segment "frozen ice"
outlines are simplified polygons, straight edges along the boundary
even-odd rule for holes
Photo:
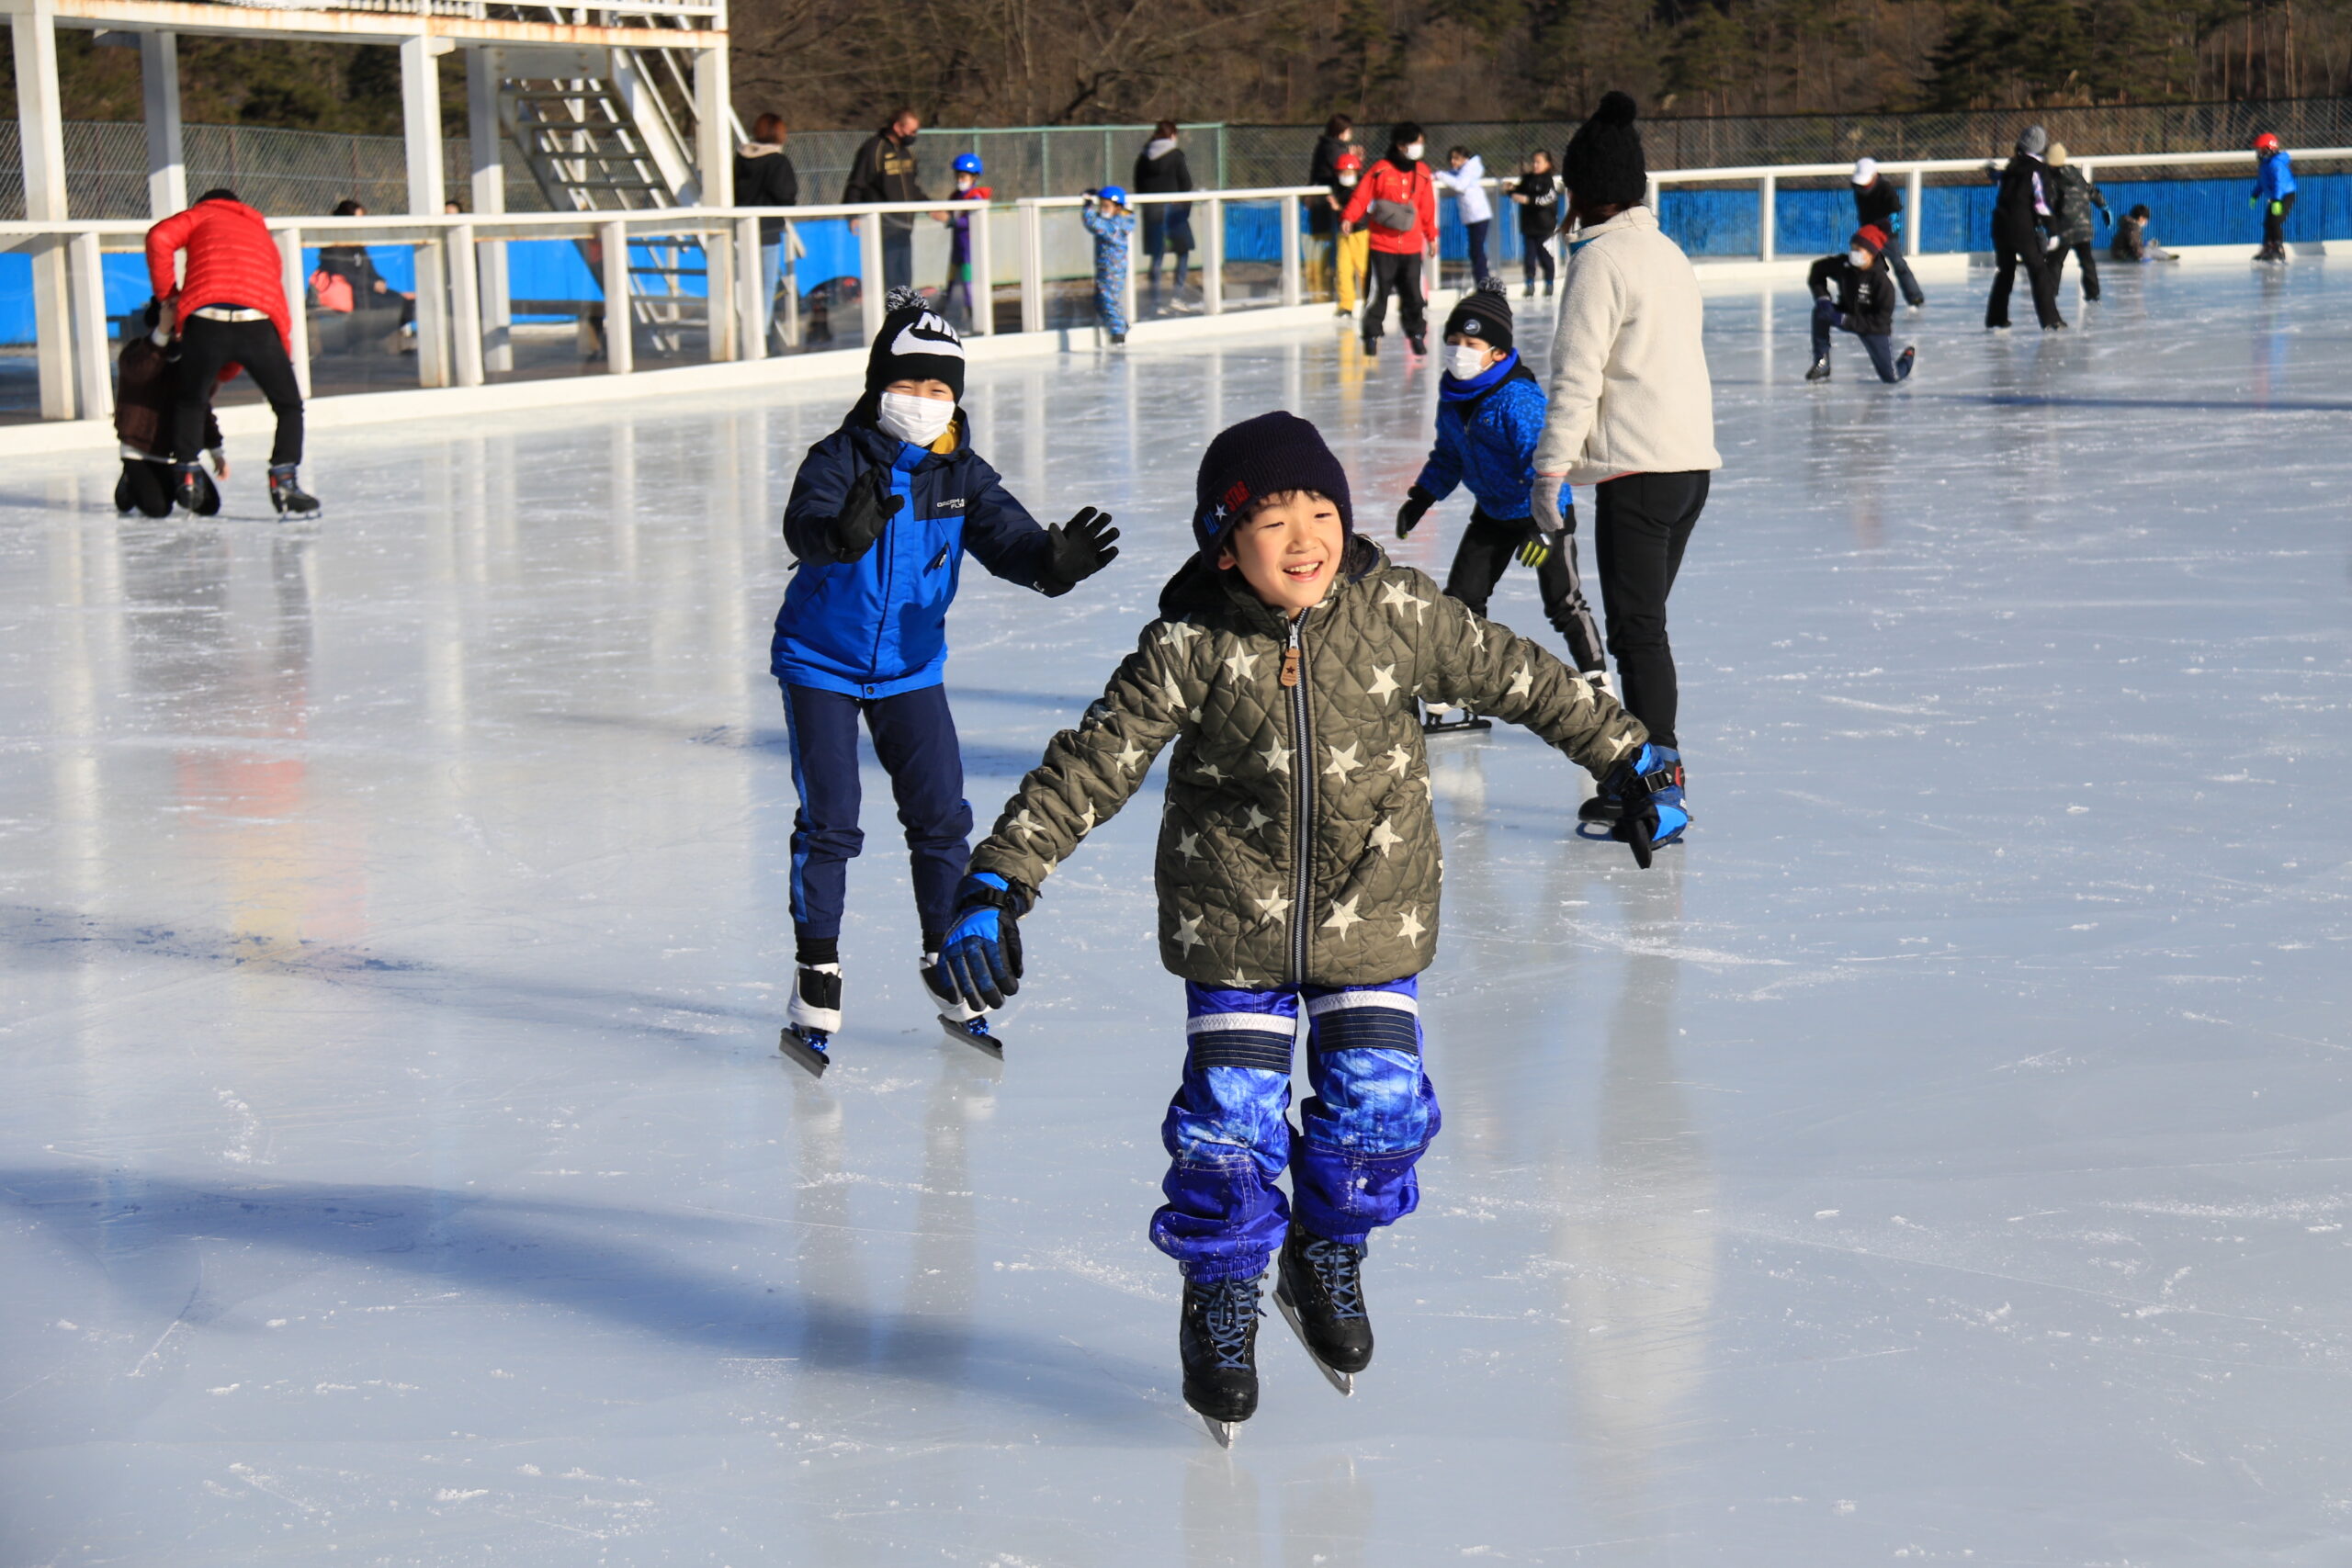
[[[2067,334],[1978,331],[1984,275],[1933,288],[1915,381],[1883,389],[1848,341],[1826,387],[1805,387],[1804,297],[1785,285],[1709,300],[1724,469],[1673,602],[1697,829],[1652,872],[1569,833],[1576,771],[1521,731],[1437,746],[1452,886],[1427,1010],[1446,1127],[1425,1166],[1422,1212],[1375,1239],[1367,1274],[1381,1349],[1343,1401],[1269,1318],[1263,1410],[1224,1455],[1177,1396],[1174,1270],[1146,1242],[1182,1009],[1151,947],[1148,797],[1099,831],[1024,926],[1032,963],[1001,1068],[942,1038],[918,990],[903,854],[876,771],[845,947],[853,1013],[821,1084],[780,1061],[790,785],[763,649],[788,563],[775,525],[799,452],[838,420],[840,386],[321,434],[308,472],[329,516],[307,532],[269,523],[251,443],[218,524],[116,520],[105,458],[18,462],[0,483],[0,1561],[12,1563],[1409,1564],[2327,1562],[2352,1535],[2352,1168],[2347,1158],[2347,540],[2352,283],[2322,263],[2275,271],[2119,269]],[[1381,534],[1425,446],[1436,368],[1390,350],[1368,364],[1335,329],[976,366],[970,400],[980,446],[1046,521],[1094,503],[1117,513],[1127,550],[1108,575],[1054,603],[968,572],[948,671],[982,821],[1131,641],[1182,551],[1195,456],[1222,423],[1284,404],[1321,421],[1356,476],[1359,521]],[[1396,553],[1441,572],[1467,506],[1455,499]],[[1542,627],[1525,571],[1505,579],[1498,616]]]

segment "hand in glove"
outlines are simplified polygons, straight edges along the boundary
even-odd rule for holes
[[[1648,870],[1653,861],[1653,848],[1677,841],[1690,821],[1684,804],[1683,773],[1679,752],[1646,743],[1632,757],[1621,761],[1602,783],[1602,792],[1615,795],[1623,801],[1623,813],[1610,835],[1629,844],[1639,867]]]
[[[831,527],[831,539],[837,562],[845,563],[858,560],[872,547],[904,503],[904,498],[888,491],[884,469],[871,468],[852,482]]]
[[[1531,499],[1536,531],[1519,549],[1517,558],[1531,569],[1542,567],[1555,550],[1560,548],[1572,525],[1559,504],[1560,476],[1536,475]]]
[[[2063,236],[2052,234],[2048,237],[2045,248],[2046,254],[2057,252],[2064,248],[2064,242]]]
[[[1396,513],[1396,532],[1399,539],[1407,538],[1427,513],[1436,502],[1436,498],[1417,483],[1408,490],[1408,498]]]
[[[957,913],[941,950],[939,969],[966,1005],[976,1010],[998,1007],[1017,991],[1023,965],[1017,920],[1031,904],[1026,893],[992,872],[967,874],[957,892]]]
[[[1112,526],[1112,516],[1090,507],[1080,509],[1068,523],[1048,528],[1051,553],[1048,572],[1062,592],[1107,566],[1119,553],[1115,543],[1120,532]]]

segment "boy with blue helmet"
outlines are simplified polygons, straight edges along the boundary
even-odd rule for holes
[[[1430,509],[1462,485],[1471,491],[1475,506],[1454,557],[1443,591],[1484,616],[1493,589],[1514,555],[1535,569],[1545,617],[1566,642],[1578,671],[1593,682],[1607,685],[1601,638],[1581,588],[1574,537],[1575,515],[1567,486],[1560,486],[1560,509],[1565,526],[1556,536],[1539,535],[1532,513],[1533,457],[1547,413],[1546,393],[1514,349],[1512,310],[1501,285],[1495,285],[1464,297],[1444,322],[1445,370],[1441,378],[1435,445],[1396,517],[1396,536],[1407,538]],[[1473,716],[1448,723],[1433,717],[1432,728],[1486,727]]]
[[[951,1032],[984,1043],[989,1036],[980,1012],[959,1005],[934,970],[967,858],[971,812],[964,795],[959,744],[944,692],[944,621],[966,551],[995,575],[1056,597],[1100,570],[1117,555],[1110,517],[1089,507],[1052,529],[1041,527],[970,446],[968,416],[959,408],[966,358],[958,333],[910,289],[893,290],[884,323],[871,348],[864,394],[839,429],[810,448],[797,475],[782,526],[797,565],[775,622],[770,665],[783,690],[793,778],[799,799],[791,840],[790,902],[797,946],[785,1048],[812,1072],[822,1073],[828,1040],[842,1027],[842,981],[839,955],[847,863],[862,848],[856,728],[862,716],[892,786],[910,851],[923,952],[922,975]]]
[[[971,226],[975,214],[962,210],[947,216],[951,250],[946,284],[939,298],[944,308],[960,295],[967,323],[975,321],[972,276]],[[979,183],[985,169],[981,160],[976,153],[960,153],[953,162],[956,187],[950,200],[985,205],[992,199],[992,189]],[[993,303],[989,280],[982,280],[981,299]]]
[[[1129,251],[1136,220],[1128,208],[1128,192],[1114,184],[1087,194],[1091,199],[1081,209],[1081,220],[1095,242],[1095,296],[1097,315],[1114,347],[1124,345],[1128,324],[1125,311]]]

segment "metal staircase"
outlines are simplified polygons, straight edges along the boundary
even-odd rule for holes
[[[500,82],[499,116],[505,136],[521,152],[549,208],[559,211],[615,212],[692,205],[698,195],[680,124],[691,97],[684,65],[668,51],[584,51],[569,62],[551,62],[544,51],[514,51],[514,65],[524,72],[576,66],[582,75],[508,75]],[[647,331],[657,354],[678,355],[689,331],[711,328],[707,257],[699,243],[684,237],[674,243],[632,243],[628,318]],[[688,293],[686,279],[704,279],[704,294]],[[601,275],[584,243],[582,254],[593,272]],[[667,100],[675,91],[680,107]]]

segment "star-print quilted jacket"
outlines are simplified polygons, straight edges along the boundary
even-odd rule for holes
[[[1159,751],[1174,742],[1156,866],[1162,960],[1172,974],[1204,985],[1269,988],[1287,984],[1365,985],[1417,974],[1433,960],[1439,916],[1441,851],[1416,696],[1525,725],[1598,776],[1647,739],[1642,725],[1543,649],[1444,597],[1423,572],[1389,564],[1376,544],[1354,536],[1343,575],[1320,604],[1293,622],[1255,598],[1235,570],[1219,571],[1197,556],[1162,592],[1160,613],[1076,728],[1057,734],[971,859],[972,872],[990,871],[1033,889],[1137,791]]]

